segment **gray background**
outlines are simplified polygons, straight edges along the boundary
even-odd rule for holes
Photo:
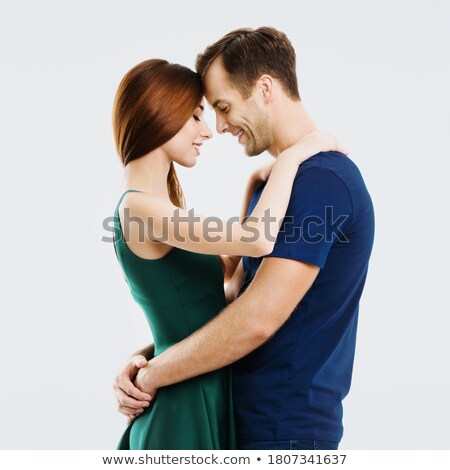
[[[1,380],[0,447],[14,449],[113,449],[126,425],[115,409],[112,381],[128,354],[149,341],[150,333],[140,309],[132,300],[110,244],[101,242],[103,219],[111,214],[120,194],[121,168],[113,144],[111,126],[112,99],[121,78],[132,65],[154,56],[193,66],[195,54],[233,28],[272,25],[286,32],[297,51],[300,90],[303,101],[320,128],[338,135],[363,173],[375,205],[377,221],[376,241],[362,303],[352,390],[344,403],[344,438],[340,447],[351,449],[448,449],[449,395],[449,263],[448,244],[450,67],[449,63],[450,9],[448,1],[314,1],[190,2],[111,1],[79,2],[5,2],[0,21],[1,79],[0,95],[1,111],[1,305],[2,324],[0,336]],[[267,155],[248,160],[231,136],[216,136],[205,147],[195,169],[178,171],[189,205],[202,214],[230,217],[239,213],[243,187],[251,169],[271,159]],[[207,118],[214,129],[214,117],[208,109]]]

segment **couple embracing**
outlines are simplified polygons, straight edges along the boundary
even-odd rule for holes
[[[115,210],[114,247],[130,291],[146,316],[155,342],[132,355],[118,375],[114,387],[120,411],[128,417],[128,425],[117,448],[126,449],[337,449],[343,433],[342,401],[349,391],[354,358],[359,302],[365,282],[374,234],[374,215],[372,203],[361,174],[334,137],[319,132],[300,99],[297,81],[295,51],[285,34],[271,27],[233,30],[197,56],[196,71],[155,58],[138,64],[125,75],[119,86],[114,103],[113,124],[116,147],[124,168],[123,191]],[[231,133],[252,157],[268,150],[275,162],[251,174],[245,194],[239,223],[216,223],[212,231],[207,218],[187,210],[173,163],[193,168],[204,144],[212,135],[203,115],[205,100],[215,111],[217,133]]]

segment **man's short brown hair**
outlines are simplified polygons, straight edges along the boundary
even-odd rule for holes
[[[235,86],[244,98],[248,98],[251,94],[256,81],[262,74],[268,74],[279,80],[288,96],[295,101],[300,100],[296,72],[296,55],[291,43],[285,34],[271,27],[261,27],[257,29],[243,28],[232,31],[213,44],[208,46],[205,51],[197,56],[196,69],[202,79],[214,60],[220,57],[231,83]]]

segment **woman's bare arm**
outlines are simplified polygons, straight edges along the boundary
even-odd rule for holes
[[[271,173],[261,197],[249,217],[241,224],[237,218],[225,221],[215,217],[206,217],[178,208],[166,199],[135,192],[127,194],[124,199],[129,208],[130,216],[143,222],[146,236],[150,239],[189,251],[206,254],[237,256],[243,255],[255,257],[263,256],[271,252],[288,205],[293,183],[300,163],[318,152],[332,149],[341,150],[337,140],[325,134],[313,133],[301,140],[280,154],[274,163]]]

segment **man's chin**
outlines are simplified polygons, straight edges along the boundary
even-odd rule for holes
[[[262,153],[266,150],[268,150],[266,148],[262,149],[256,148],[254,146],[250,146],[247,144],[245,144],[245,148],[244,149],[245,153],[248,157],[252,157],[260,155]]]

